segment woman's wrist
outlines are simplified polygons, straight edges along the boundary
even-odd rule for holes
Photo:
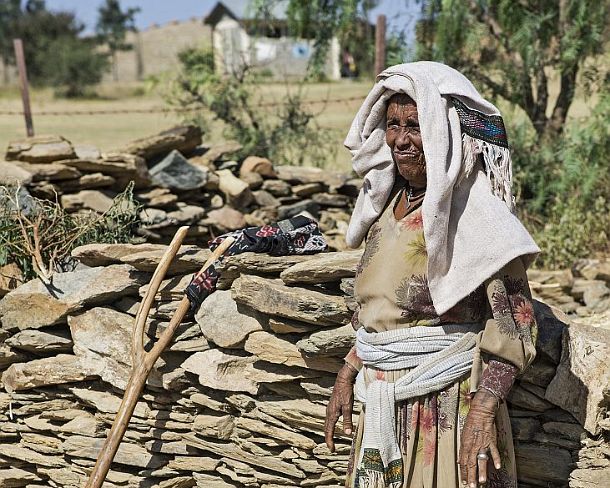
[[[340,380],[348,381],[352,383],[354,382],[356,377],[359,371],[346,361],[343,366],[339,371],[337,375],[337,380],[342,381]]]
[[[484,388],[479,388],[475,394],[471,402],[471,410],[477,410],[484,411],[495,414],[499,407],[500,401],[496,395],[490,391]]]

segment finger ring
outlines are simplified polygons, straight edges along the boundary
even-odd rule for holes
[[[477,454],[477,458],[483,460],[488,460],[489,458],[489,457],[485,452],[481,452]]]

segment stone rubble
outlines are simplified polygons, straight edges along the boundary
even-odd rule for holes
[[[337,370],[355,338],[350,323],[351,285],[361,250],[292,257],[277,257],[248,253],[228,258],[221,268],[221,288],[205,300],[197,315],[181,325],[170,347],[163,354],[151,374],[105,484],[114,487],[341,487],[348,466],[349,439],[338,431],[337,453],[328,453],[323,436],[325,409]],[[73,254],[90,268],[56,275],[56,299],[35,279],[8,293],[0,302],[2,348],[0,358],[0,486],[83,487],[119,405],[131,368],[131,331],[139,299],[164,251],[156,244],[127,245],[97,244],[77,248]],[[607,314],[574,321],[544,303],[535,302],[539,324],[538,357],[513,390],[509,402],[521,488],[545,486],[588,488],[603,486],[610,473],[610,420],[608,409],[610,318]],[[168,275],[167,291],[161,292],[149,319],[146,338],[149,345],[167,325],[176,301],[192,273],[202,265],[210,251],[184,244]]]
[[[239,163],[229,158],[242,148],[234,142],[209,147],[203,144],[201,130],[194,126],[178,126],[155,135],[135,141],[114,152],[103,154],[93,148],[82,148],[61,137],[41,136],[10,143],[4,162],[0,161],[0,185],[21,183],[34,197],[58,201],[70,213],[93,211],[101,214],[110,207],[112,200],[132,179],[135,183],[134,198],[142,205],[140,234],[150,243],[168,243],[180,225],[191,225],[187,242],[200,243],[228,231],[290,217],[304,210],[322,222],[323,231],[330,233],[332,249],[342,250],[346,247],[340,231],[346,227],[353,204],[353,186],[361,184],[344,175],[316,168],[281,166],[275,167],[268,159],[252,156]]]

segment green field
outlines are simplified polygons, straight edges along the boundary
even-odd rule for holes
[[[103,151],[111,151],[134,139],[153,134],[181,122],[179,114],[157,112],[147,113],[82,114],[64,115],[36,115],[42,112],[83,112],[133,110],[143,111],[167,108],[162,98],[157,92],[146,92],[141,84],[124,85],[107,84],[98,88],[99,99],[75,100],[56,99],[51,90],[33,90],[31,96],[34,124],[36,134],[59,134],[76,144],[89,144],[97,146]],[[352,119],[371,86],[371,81],[346,81],[305,85],[303,99],[317,102],[309,106],[316,115],[316,122],[324,130],[330,130],[337,145],[336,157],[327,166],[333,169],[347,171],[350,167],[350,156],[342,144]],[[4,151],[10,140],[21,138],[26,134],[22,115],[8,115],[1,113],[0,118],[0,150]],[[0,111],[21,111],[21,103],[17,88],[0,88]],[[280,100],[286,92],[287,86],[281,83],[269,83],[264,88],[264,101]],[[579,97],[570,110],[571,117],[580,117],[588,114],[592,101]],[[204,142],[216,142],[222,140],[222,131],[218,129],[204,136]],[[516,111],[507,111],[505,117],[523,117]],[[333,99],[353,99],[336,103]],[[557,93],[551,86],[551,99]],[[297,89],[292,85],[291,90]]]

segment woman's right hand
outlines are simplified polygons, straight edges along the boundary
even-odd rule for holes
[[[330,451],[334,452],[335,447],[333,437],[335,427],[339,418],[343,416],[343,430],[346,435],[351,435],[353,430],[352,417],[354,398],[353,386],[358,372],[353,367],[346,363],[338,373],[326,411],[325,430],[325,441]]]

